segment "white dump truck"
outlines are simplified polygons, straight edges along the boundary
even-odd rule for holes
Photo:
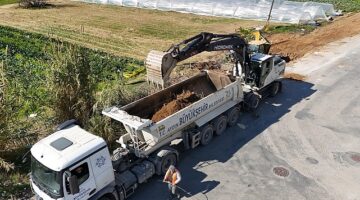
[[[257,107],[259,98],[268,95],[275,95],[281,88],[280,76],[284,73],[285,62],[279,57],[254,52],[244,63],[236,63],[234,67],[242,67],[246,64],[254,69],[245,69],[252,73],[258,73],[259,79],[256,74],[246,77],[243,69],[233,69],[242,72],[235,75],[205,71],[191,78],[136,101],[122,107],[111,107],[104,110],[103,114],[123,124],[127,132],[117,140],[120,146],[110,155],[107,145],[103,139],[88,132],[75,124],[73,120],[68,121],[59,126],[58,131],[36,143],[31,149],[31,178],[30,182],[37,199],[111,199],[122,200],[134,193],[139,184],[146,182],[151,176],[164,174],[170,164],[176,165],[179,160],[179,152],[175,146],[181,144],[187,149],[195,148],[200,145],[208,145],[215,135],[221,135],[227,127],[236,125],[242,105],[253,108]],[[150,118],[160,109],[184,91],[190,91],[200,97],[189,105],[155,122]],[[161,60],[167,58],[168,54],[160,53]],[[153,52],[149,57],[155,57]],[[225,48],[225,46],[216,49]]]

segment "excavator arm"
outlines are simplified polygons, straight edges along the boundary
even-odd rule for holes
[[[231,50],[234,56],[236,64],[240,64],[244,70],[245,75],[247,73],[249,62],[250,64],[250,59],[248,51],[248,44],[243,38],[238,35],[234,34],[216,34],[204,32],[185,40],[178,44],[172,46],[168,51],[164,52],[157,51],[153,50],[149,53],[146,60],[147,76],[148,81],[159,85],[163,88],[167,86],[167,83],[171,72],[178,62],[180,62],[198,54],[205,51],[216,51]],[[236,74],[239,75],[239,72]]]

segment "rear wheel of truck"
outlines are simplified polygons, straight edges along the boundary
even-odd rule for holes
[[[112,194],[108,194],[108,195],[103,196],[98,200],[114,200],[115,199]]]
[[[281,83],[277,81],[273,83],[272,84],[270,90],[270,97],[274,97],[275,96],[280,92],[281,88]]]
[[[215,119],[214,124],[215,134],[217,135],[221,135],[226,129],[227,124],[227,120],[226,116],[222,115],[220,116],[219,117]]]
[[[164,176],[165,175],[167,170],[170,166],[171,165],[176,166],[177,158],[176,160],[176,155],[172,153],[170,154],[168,154],[163,157],[161,164],[161,172]]]
[[[208,124],[209,125],[206,125],[202,128],[201,133],[201,138],[200,143],[205,146],[206,145],[212,140],[213,136],[214,129],[212,125]]]
[[[231,109],[228,113],[228,124],[229,126],[233,126],[236,125],[239,117],[240,111],[239,107],[235,107]]]

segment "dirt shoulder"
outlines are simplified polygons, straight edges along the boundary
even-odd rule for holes
[[[297,59],[303,56],[308,53],[312,52],[325,45],[331,42],[356,35],[360,33],[360,13],[355,13],[353,14],[348,14],[344,16],[336,18],[333,22],[330,23],[325,26],[321,27],[310,33],[305,35],[302,35],[298,33],[294,34],[284,33],[271,35],[268,39],[272,42],[271,53],[276,53],[285,55],[289,56],[291,60]]]

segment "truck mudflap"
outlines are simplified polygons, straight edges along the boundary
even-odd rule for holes
[[[140,130],[151,125],[152,123],[153,122],[149,119],[143,119],[139,117],[133,115],[129,115],[126,111],[122,110],[119,108],[115,106],[113,106],[102,111],[102,114],[125,124],[135,129],[135,131]]]

